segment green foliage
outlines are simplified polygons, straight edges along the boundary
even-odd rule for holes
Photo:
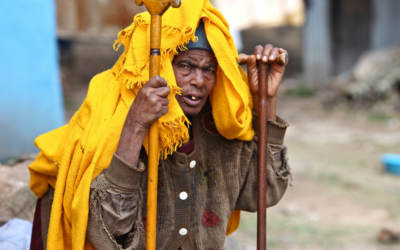
[[[385,113],[381,112],[375,112],[377,113],[373,113],[369,115],[368,119],[373,122],[385,122],[389,120],[395,118]]]
[[[287,96],[293,98],[306,98],[311,97],[315,95],[315,90],[308,86],[304,85],[300,85],[296,87],[288,90],[285,94]]]

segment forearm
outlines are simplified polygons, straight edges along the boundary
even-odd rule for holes
[[[276,111],[277,101],[277,97],[272,97],[274,98],[268,98],[267,101],[268,102],[267,109],[267,119],[269,120],[276,121]]]
[[[147,130],[139,125],[134,124],[130,124],[126,126],[125,125],[121,133],[119,144],[116,153],[119,157],[127,163],[132,166],[137,166],[139,158],[141,148],[146,135]]]

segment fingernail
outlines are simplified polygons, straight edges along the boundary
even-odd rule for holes
[[[261,59],[261,55],[259,54],[257,54],[257,60],[260,60]]]
[[[268,62],[267,56],[264,56],[262,60],[266,62],[267,60]]]
[[[270,57],[270,60],[274,60],[275,58],[272,54]]]

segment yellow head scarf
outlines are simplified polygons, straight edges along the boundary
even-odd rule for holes
[[[91,249],[85,238],[89,208],[90,183],[103,169],[107,168],[118,145],[120,134],[129,109],[134,100],[138,90],[148,81],[149,71],[149,34],[150,16],[147,12],[136,15],[131,25],[120,32],[116,45],[124,45],[125,50],[113,68],[94,77],[90,84],[88,95],[78,112],[74,115],[69,124],[38,137],[34,144],[41,150],[36,161],[30,165],[31,180],[30,185],[33,192],[40,198],[47,192],[49,183],[55,190],[47,245],[48,249]],[[159,119],[160,141],[160,152],[165,156],[172,153],[179,145],[188,141],[189,137],[186,125],[188,121],[174,96],[181,91],[177,86],[171,62],[179,49],[185,50],[185,45],[191,40],[196,41],[195,32],[201,18],[203,19],[208,40],[216,55],[219,65],[217,73],[217,82],[209,98],[213,109],[213,114],[217,129],[227,139],[251,140],[255,134],[252,128],[252,100],[247,81],[247,76],[237,64],[238,54],[229,31],[228,24],[219,11],[212,6],[209,0],[185,0],[179,9],[169,9],[163,17],[162,40],[161,48],[162,60],[161,76],[166,79],[171,89],[169,113]],[[233,214],[235,219],[229,221],[227,232],[232,232],[237,228],[239,215],[236,210]],[[147,147],[147,135],[143,146]]]

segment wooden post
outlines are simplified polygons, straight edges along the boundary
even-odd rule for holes
[[[85,7],[86,1],[80,0],[76,0],[76,9],[77,15],[76,13],[77,19],[77,31],[80,32],[84,31],[85,25]]]
[[[267,191],[267,168],[268,152],[267,147],[268,143],[267,138],[267,125],[268,115],[267,111],[268,97],[268,73],[267,75],[268,64],[277,63],[285,65],[288,63],[288,56],[286,53],[282,53],[272,62],[263,63],[262,61],[258,60],[258,75],[259,83],[258,85],[259,89],[258,93],[259,95],[258,118],[258,135],[259,139],[258,144],[259,151],[258,160],[258,168],[257,203],[257,250],[267,250],[266,227],[267,220],[266,211],[266,207],[267,199],[266,195]],[[243,54],[239,55],[239,65],[243,65],[247,63],[250,57],[250,56]]]
[[[147,203],[147,218],[146,241],[146,250],[156,250],[156,232],[157,210],[157,198],[159,151],[159,135],[158,124],[156,120],[152,125],[149,132],[149,159],[148,180]],[[160,75],[161,45],[162,19],[162,15],[167,11],[170,6],[177,8],[181,5],[181,0],[136,0],[136,4],[140,6],[144,4],[151,15],[150,46],[150,72],[149,77],[151,78],[157,75]]]

